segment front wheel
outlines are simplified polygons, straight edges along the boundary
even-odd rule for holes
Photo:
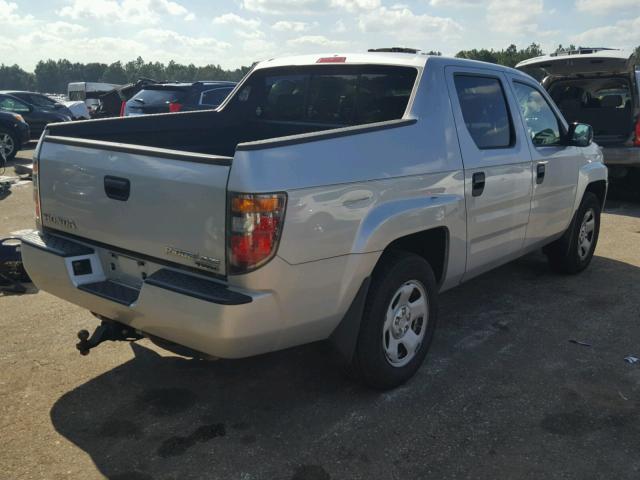
[[[434,274],[428,262],[421,257],[407,252],[389,252],[383,257],[373,276],[366,302],[354,358],[351,369],[369,386],[381,389],[389,389],[401,385],[414,375],[423,362],[432,340],[436,324],[437,306],[437,287]]]
[[[560,239],[548,246],[545,250],[550,265],[553,270],[562,273],[575,274],[584,270],[589,264],[595,251],[599,235],[601,210],[601,205],[597,196],[590,192],[586,192],[580,206],[570,227],[566,234]]]
[[[15,138],[10,132],[0,129],[0,160],[4,159],[7,160],[12,160],[17,153],[18,149],[18,143]]]

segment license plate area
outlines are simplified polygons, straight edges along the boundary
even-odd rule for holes
[[[106,278],[114,282],[129,286],[136,289],[140,289],[144,281],[149,274],[149,266],[147,262],[118,252],[108,251],[103,251],[101,257],[104,271]]]

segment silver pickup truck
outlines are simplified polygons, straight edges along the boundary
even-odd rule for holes
[[[84,353],[103,340],[146,337],[175,352],[198,352],[221,358],[240,358],[329,338],[346,359],[351,370],[372,387],[393,388],[410,378],[422,364],[435,331],[438,293],[536,249],[544,249],[554,270],[574,274],[588,266],[597,243],[601,211],[607,191],[607,171],[589,125],[569,124],[537,81],[519,71],[479,62],[405,53],[359,53],[274,59],[257,64],[217,110],[55,124],[45,131],[35,153],[34,177],[37,232],[24,238],[22,252],[26,269],[38,287],[89,310],[103,321],[91,338],[83,331],[78,348]]]

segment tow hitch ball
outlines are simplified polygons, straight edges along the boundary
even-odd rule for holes
[[[88,355],[93,347],[94,348],[104,341],[135,341],[144,337],[141,334],[137,333],[135,329],[111,320],[102,320],[101,325],[97,327],[91,336],[87,330],[81,330],[77,333],[77,337],[81,341],[76,344],[76,348],[79,350],[81,355]]]

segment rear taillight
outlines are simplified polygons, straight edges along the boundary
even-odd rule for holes
[[[247,194],[231,193],[229,199],[229,216],[228,251],[229,273],[233,274],[246,273],[255,269],[265,264],[275,255],[282,230],[286,201],[286,193],[266,194]]]
[[[32,175],[33,193],[35,212],[35,221],[37,230],[42,230],[41,215],[41,203],[40,199],[39,176],[40,165],[39,164],[39,157],[44,139],[48,133],[46,129],[42,134],[34,151],[33,158],[33,171]]]
[[[635,131],[634,146],[640,147],[640,116],[639,116],[635,126]]]
[[[125,115],[126,103],[125,101],[122,101],[121,104],[120,112],[119,116],[122,117],[126,116]]]
[[[182,109],[183,105],[179,103],[175,103],[169,103],[169,112],[178,112]]]

